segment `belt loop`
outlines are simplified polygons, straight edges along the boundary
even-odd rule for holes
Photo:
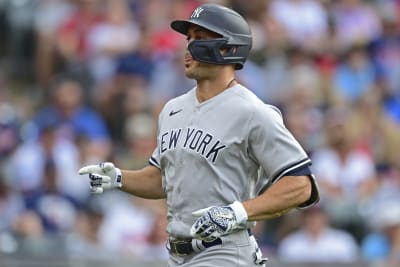
[[[247,230],[249,236],[252,236],[253,235],[251,229],[249,227]]]

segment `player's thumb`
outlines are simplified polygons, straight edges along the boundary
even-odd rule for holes
[[[77,172],[80,174],[80,175],[92,173],[95,173],[99,171],[99,169],[98,165],[88,165],[83,167]]]
[[[202,216],[206,213],[207,213],[210,208],[211,210],[211,207],[207,207],[209,208],[205,208],[197,210],[193,212],[192,213],[193,216],[198,217]]]

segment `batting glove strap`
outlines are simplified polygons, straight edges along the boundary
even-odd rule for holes
[[[122,187],[122,173],[120,169],[119,168],[115,168],[116,173],[115,186],[115,187],[120,188]]]
[[[244,207],[241,202],[237,201],[236,201],[229,205],[229,206],[233,211],[235,215],[237,224],[242,225],[246,224],[248,217],[247,213]]]

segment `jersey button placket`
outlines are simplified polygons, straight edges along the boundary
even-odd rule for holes
[[[198,116],[200,112],[200,108],[199,106],[195,106],[193,109],[193,113],[190,120],[190,125],[194,125],[196,123],[197,119]]]

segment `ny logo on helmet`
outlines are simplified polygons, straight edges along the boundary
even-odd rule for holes
[[[204,9],[200,7],[199,7],[197,8],[193,11],[193,12],[191,16],[191,18],[198,18],[200,14]]]

